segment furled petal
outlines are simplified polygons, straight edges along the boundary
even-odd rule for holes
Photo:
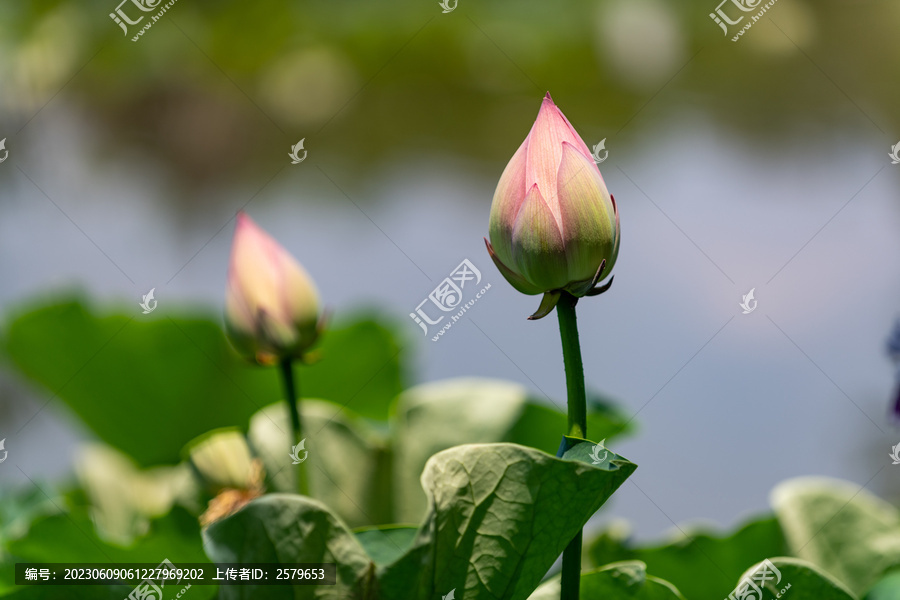
[[[525,165],[527,138],[525,139],[507,165],[500,178],[493,198],[490,215],[489,234],[494,251],[501,260],[511,263],[512,257],[512,233],[518,211],[526,195],[525,180]]]
[[[258,315],[260,310],[265,310],[275,318],[288,318],[280,302],[279,265],[285,251],[244,213],[240,213],[237,218],[229,271],[229,279],[233,282],[228,289],[237,293],[251,315]]]
[[[225,301],[225,319],[226,331],[230,340],[240,355],[251,358],[257,354],[256,332],[258,328],[255,315],[250,313],[237,286],[234,278],[228,277]]]
[[[604,293],[608,291],[611,287],[615,277],[613,274],[605,284],[598,286],[592,288],[583,295],[591,297],[599,295]]]
[[[540,305],[535,313],[528,317],[528,320],[538,320],[548,315],[557,304],[561,296],[561,292],[557,291],[551,291],[544,294]]]
[[[299,338],[299,333],[292,323],[275,318],[265,310],[261,310],[258,316],[258,321],[259,331],[262,337],[267,342],[266,345],[275,351],[279,349],[288,349],[295,346]]]
[[[586,145],[562,113],[556,106],[548,93],[545,97],[536,120],[527,139],[526,175],[525,180],[526,190],[537,184],[557,222],[560,218],[559,203],[557,195],[557,176],[562,156],[562,142],[570,143],[586,157],[592,156]]]
[[[593,279],[602,261],[606,259],[608,263],[605,272],[610,273],[613,252],[616,244],[616,212],[608,191],[594,162],[581,154],[570,144],[564,141],[558,178],[562,236],[565,245],[568,270],[568,281],[573,282],[589,281]]]
[[[582,297],[586,295],[597,295],[591,292],[596,290],[598,288],[595,287],[604,275],[605,271],[606,259],[602,260],[596,273],[591,280],[570,283],[565,289],[573,295],[577,297]],[[611,276],[609,284],[611,285],[612,278]]]
[[[239,213],[237,220],[231,255],[226,293],[226,326],[236,348],[243,354],[258,358],[273,355],[282,358],[301,355],[316,339],[320,308],[318,294],[310,277],[299,263],[282,247],[243,213]]]
[[[611,256],[607,261],[607,268],[605,273],[610,273],[615,265],[619,251],[620,243],[620,220],[616,202],[614,196],[610,193],[610,197],[615,217],[615,244]]]
[[[251,332],[255,330],[256,326],[255,316],[251,312],[248,307],[237,283],[237,278],[229,275],[227,279],[225,301],[225,309],[226,323],[233,327],[238,332]]]
[[[565,124],[568,130],[568,135],[564,136],[563,141],[567,142],[575,146],[575,149],[579,151],[582,155],[593,160],[591,151],[564,114],[553,102],[549,92],[545,95],[545,101],[549,100],[558,116]]]
[[[288,253],[289,263],[284,263],[281,272],[281,281],[282,301],[286,312],[300,337],[308,337],[313,335],[317,328],[321,307],[318,291],[312,279],[303,267]]]
[[[562,237],[554,217],[547,205],[537,185],[534,185],[528,193],[518,215],[513,233],[513,251],[514,269],[532,284],[542,291],[554,290],[563,287],[567,282],[567,272],[565,250]]]
[[[500,260],[490,242],[485,238],[486,246],[490,256],[498,269],[507,281],[518,291],[525,294],[531,295],[540,294],[543,290],[534,286],[527,281],[520,275],[516,273]]]

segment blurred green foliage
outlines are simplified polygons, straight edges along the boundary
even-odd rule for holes
[[[63,401],[102,440],[130,456],[143,466],[178,462],[182,447],[191,439],[214,428],[230,426],[246,427],[253,412],[283,397],[276,371],[246,365],[232,350],[216,320],[204,317],[164,318],[139,321],[125,314],[98,314],[78,299],[35,308],[12,319],[2,340],[3,350],[21,372]],[[404,387],[405,378],[400,361],[400,341],[390,329],[365,317],[346,326],[330,329],[320,344],[321,362],[298,369],[302,394],[308,397],[322,396],[361,415],[385,420],[390,403]]]
[[[673,583],[688,598],[703,598],[726,597],[742,574],[749,566],[768,558],[788,554],[780,526],[775,518],[767,517],[749,522],[735,532],[724,535],[703,531],[690,531],[676,542],[650,546],[633,547],[614,529],[605,531],[590,543],[588,551],[592,564],[600,566],[618,560],[633,559],[645,562],[654,574]],[[697,573],[704,573],[704,577],[698,577]]]
[[[56,600],[63,598],[102,600],[123,600],[134,586],[109,586],[21,587],[14,584],[14,562],[137,563],[160,563],[167,558],[176,564],[183,562],[209,563],[203,550],[199,524],[194,516],[179,508],[173,509],[168,515],[153,522],[146,534],[128,548],[108,543],[95,534],[89,511],[74,495],[67,498],[57,498],[53,501],[65,510],[61,513],[36,519],[29,524],[27,535],[7,542],[3,550],[7,556],[0,564],[0,596],[18,600]],[[204,600],[215,597],[216,586],[195,586],[191,595]]]
[[[900,600],[900,571],[894,571],[881,579],[871,588],[865,598],[865,600]]]
[[[872,599],[893,599],[899,590],[897,573],[900,568],[900,510],[855,484],[826,478],[803,477],[782,482],[771,494],[774,516],[754,519],[733,532],[721,534],[702,529],[683,531],[675,540],[663,544],[647,545],[633,543],[620,528],[609,528],[588,544],[588,553],[594,565],[600,566],[615,560],[638,560],[646,563],[650,572],[671,582],[689,599],[725,598],[751,566],[768,558],[782,571],[783,583],[792,583],[791,597],[842,599],[858,597]],[[797,558],[774,560],[780,556],[792,556]]]

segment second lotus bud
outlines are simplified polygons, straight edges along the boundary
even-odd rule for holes
[[[322,321],[319,296],[314,283],[303,267],[279,244],[242,212],[238,214],[229,267],[225,311],[227,332],[235,348],[247,358],[263,364],[272,364],[289,359],[301,359],[318,338]]]

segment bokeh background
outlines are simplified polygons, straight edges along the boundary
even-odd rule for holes
[[[555,318],[526,322],[539,302],[508,287],[487,257],[482,240],[496,179],[528,131],[547,90],[590,146],[604,140],[609,158],[599,166],[619,205],[624,240],[611,292],[578,305],[588,386],[614,399],[639,428],[613,448],[641,466],[599,517],[628,519],[639,538],[657,538],[676,524],[705,520],[727,527],[768,508],[769,489],[785,478],[813,473],[841,477],[896,501],[900,484],[888,453],[900,438],[887,413],[897,380],[884,346],[900,305],[900,169],[887,155],[900,138],[900,47],[897,43],[900,3],[886,1],[780,0],[735,44],[709,17],[715,1],[608,0],[565,3],[462,0],[447,14],[435,0],[256,2],[180,0],[135,43],[109,17],[115,1],[1,2],[0,12],[0,131],[10,155],[0,168],[0,314],[4,319],[76,292],[92,306],[148,319],[189,312],[220,314],[234,213],[243,208],[306,265],[335,317],[373,309],[396,322],[404,354],[414,365],[409,384],[472,374],[518,381],[549,402],[561,402],[565,388]],[[25,380],[4,361],[0,374],[0,433],[13,460],[0,465],[0,487],[71,479],[78,446],[95,436],[51,392]],[[477,266],[492,289],[439,342],[432,342],[407,315],[466,257]],[[156,313],[142,316],[138,301],[155,287]],[[744,316],[738,302],[753,287],[759,305]],[[287,153],[302,138],[308,156],[293,166]],[[137,392],[121,402],[154,402]],[[123,432],[142,424],[122,419]]]

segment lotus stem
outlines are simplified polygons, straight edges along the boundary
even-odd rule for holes
[[[280,369],[285,390],[285,400],[288,405],[291,424],[291,433],[292,445],[298,445],[301,441],[301,434],[302,430],[301,417],[298,405],[300,401],[297,394],[298,387],[293,367],[293,360],[290,358],[285,358],[280,363]],[[306,474],[303,463],[296,465],[296,476],[297,490],[300,495],[308,495],[308,487]]]
[[[578,299],[564,290],[556,306],[559,323],[566,377],[567,391],[568,436],[585,439],[587,434],[587,410],[583,363],[582,360],[575,307]],[[561,600],[579,600],[583,533],[579,530],[563,552],[561,580]]]
[[[583,363],[580,346],[575,307],[578,299],[567,292],[563,292],[558,304],[557,308],[565,368],[567,389],[568,435],[574,437],[586,439],[587,431],[587,410]]]

